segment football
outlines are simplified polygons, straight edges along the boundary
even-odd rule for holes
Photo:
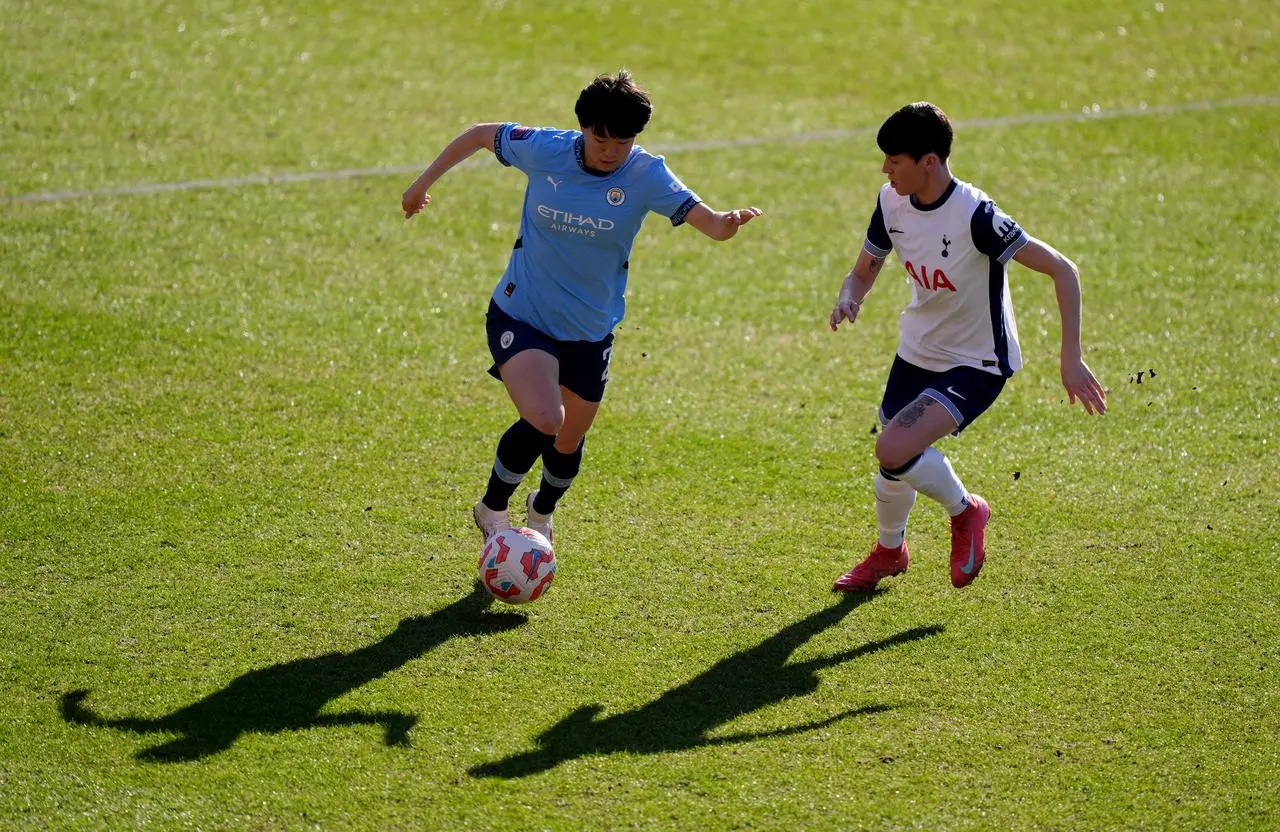
[[[554,579],[557,567],[555,555],[551,543],[540,533],[528,528],[519,527],[505,530],[489,538],[486,542],[479,561],[479,579],[489,593],[498,600],[511,604],[524,604],[535,600],[541,596]]]

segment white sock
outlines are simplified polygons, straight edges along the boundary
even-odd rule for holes
[[[918,461],[905,472],[896,475],[899,479],[908,483],[920,492],[943,505],[951,517],[960,514],[967,506],[967,491],[956,475],[950,463],[944,455],[934,447],[929,447],[923,453]]]
[[[879,530],[879,544],[886,548],[895,549],[903,544],[909,515],[916,501],[917,492],[915,488],[903,480],[890,480],[877,473],[874,483],[876,499],[876,512]]]

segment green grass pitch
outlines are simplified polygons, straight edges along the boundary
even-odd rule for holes
[[[1280,827],[1280,485],[1280,278],[1280,6],[1256,0],[901,2],[423,0],[411,3],[0,2],[3,109],[0,198],[0,827],[19,829],[1259,829]],[[757,204],[767,215],[724,246],[653,218],[639,236],[606,406],[588,441],[586,467],[557,516],[561,573],[545,598],[524,609],[488,607],[471,590],[479,540],[468,518],[512,409],[487,369],[482,310],[514,239],[524,178],[483,154],[436,185],[428,212],[406,224],[398,195],[452,135],[476,120],[571,126],[576,91],[595,74],[624,65],[653,93],[657,114],[642,139],[715,208]],[[1050,281],[1016,266],[1010,273],[1027,365],[981,422],[943,448],[995,511],[983,577],[961,593],[947,582],[945,513],[922,500],[912,518],[912,569],[872,597],[840,600],[828,588],[874,540],[872,425],[907,291],[894,260],[853,330],[829,333],[825,317],[861,243],[880,175],[873,130],[900,104],[925,97],[946,109],[959,126],[952,168],[1082,267],[1086,358],[1109,391],[1111,412],[1093,420],[1067,405],[1057,377],[1058,320]]]

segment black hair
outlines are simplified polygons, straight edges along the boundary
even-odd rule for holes
[[[877,135],[877,144],[883,153],[890,156],[904,154],[918,162],[930,153],[936,154],[942,162],[946,162],[950,154],[954,133],[950,120],[940,108],[928,102],[915,102],[899,109],[884,122]]]
[[[596,78],[581,91],[575,106],[575,111],[581,128],[603,136],[620,139],[632,138],[644,129],[652,113],[652,104],[646,92],[637,86],[632,76],[624,68],[614,76],[602,75]]]

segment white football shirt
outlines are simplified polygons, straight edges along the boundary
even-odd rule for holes
[[[901,315],[899,355],[905,360],[924,369],[941,372],[957,366],[968,366],[1008,377],[1023,366],[1006,271],[1006,264],[1028,241],[1027,234],[980,189],[954,178],[941,199],[924,206],[913,197],[901,196],[887,183],[882,187],[863,248],[875,257],[885,258],[895,250],[904,267],[912,294],[911,301]]]

